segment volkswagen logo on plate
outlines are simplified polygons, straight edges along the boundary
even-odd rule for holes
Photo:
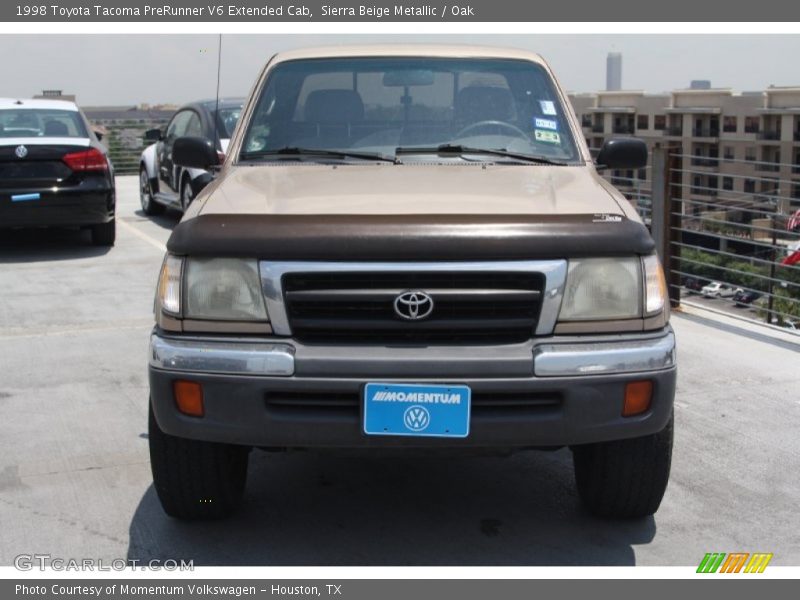
[[[20,145],[15,148],[15,155],[19,158],[25,158],[28,154],[28,150],[25,145]]]
[[[397,296],[394,301],[394,309],[396,314],[400,317],[407,320],[420,320],[429,316],[433,310],[434,304],[433,300],[427,293],[420,291],[407,291]]]
[[[430,423],[430,415],[428,411],[424,406],[414,405],[405,410],[403,419],[406,427],[413,431],[422,431],[427,428]]]

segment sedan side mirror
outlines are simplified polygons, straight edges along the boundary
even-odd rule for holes
[[[156,128],[154,129],[150,129],[145,132],[144,136],[144,140],[148,142],[158,142],[163,138],[161,129]]]
[[[605,141],[595,161],[597,169],[636,169],[645,167],[647,163],[648,153],[647,146],[643,140],[636,138],[613,138]]]
[[[173,163],[178,166],[208,170],[219,165],[219,157],[216,149],[212,141],[206,138],[196,137],[180,137],[175,140],[173,146],[172,155]]]

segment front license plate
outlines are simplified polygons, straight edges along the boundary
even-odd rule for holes
[[[367,383],[364,389],[364,413],[363,422],[364,432],[369,435],[446,437],[465,438],[469,433],[469,427],[471,392],[469,387],[461,385],[425,385],[411,384]]]

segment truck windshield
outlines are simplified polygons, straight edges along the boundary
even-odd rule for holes
[[[460,159],[493,161],[514,160],[512,154],[542,158],[558,164],[578,161],[579,157],[570,130],[567,116],[549,74],[538,64],[523,60],[398,57],[374,58],[309,59],[284,62],[273,68],[263,87],[248,126],[239,156],[240,160],[298,160],[297,153],[280,153],[280,149],[342,150],[393,157],[402,148],[402,162],[437,160],[435,149],[442,147],[469,149],[459,154]],[[480,153],[481,149],[508,152],[509,156]]]

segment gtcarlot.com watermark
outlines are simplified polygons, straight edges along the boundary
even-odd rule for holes
[[[155,559],[144,561],[133,559],[125,559],[119,558],[110,560],[99,558],[66,558],[53,556],[49,554],[19,554],[14,559],[14,565],[17,570],[24,571],[38,570],[71,571],[122,571],[130,569],[176,571],[194,571],[193,560],[173,559]]]

